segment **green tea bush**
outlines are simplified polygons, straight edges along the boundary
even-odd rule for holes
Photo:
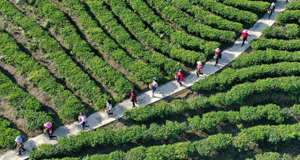
[[[294,157],[294,158],[290,156],[291,155],[285,153],[282,155],[278,154],[280,153],[274,152],[267,152],[260,154],[256,154],[255,157],[256,160],[298,160],[300,156]]]
[[[0,149],[5,149],[9,148],[12,149],[14,147],[13,144],[16,137],[21,135],[21,134],[18,130],[10,128],[10,122],[2,117],[2,115],[0,115],[0,133],[1,131],[0,138]]]
[[[300,40],[288,40],[270,39],[255,39],[251,41],[251,47],[256,50],[264,50],[268,48],[271,48],[277,50],[295,51],[298,51],[300,48]]]
[[[226,148],[232,145],[232,135],[230,134],[216,134],[218,135],[213,135],[203,140],[194,142],[193,145],[194,145],[196,150],[198,151],[199,155],[204,156],[208,156],[214,151]]]
[[[271,26],[264,28],[262,32],[265,37],[268,38],[287,38],[291,39],[293,38],[297,38],[299,35],[300,30],[299,25],[295,24],[287,24],[283,27],[277,27]]]
[[[191,109],[191,107],[186,101],[182,100],[175,100],[170,103],[170,104],[165,102],[154,104],[149,105],[137,108],[138,109],[126,110],[125,113],[125,118],[129,120],[132,120],[142,122],[150,120],[148,119],[159,118],[164,118],[168,116],[173,115],[177,113],[181,113],[187,110]]]
[[[287,10],[282,12],[277,16],[276,17],[276,23],[280,24],[289,23],[299,23],[300,14],[300,10]]]
[[[250,0],[217,0],[215,1],[220,2],[226,5],[230,6],[235,7],[241,10],[247,10],[255,13],[258,14],[267,13],[265,12],[269,9],[270,3],[266,2],[258,1],[255,2]]]
[[[267,125],[261,126],[257,126],[245,129],[242,129],[242,131],[238,133],[236,137],[233,138],[233,145],[237,148],[241,150],[248,150],[250,145],[250,143],[264,141],[262,140],[266,140],[273,144],[276,144],[282,141],[285,142],[285,141],[289,141],[293,139],[298,139],[300,135],[300,123],[296,123],[298,124],[288,125],[283,125],[273,126]]]
[[[292,1],[290,1],[290,2],[288,5],[287,4],[285,8],[288,10],[300,10],[300,1],[296,0]]]
[[[202,118],[199,117],[201,116],[195,116],[191,118],[188,118],[189,125],[190,129],[197,130],[205,130],[216,129],[217,125],[222,122],[228,122],[234,124],[235,124],[240,121],[250,122],[252,123],[255,121],[261,120],[263,118],[274,121],[279,124],[283,122],[285,118],[289,118],[292,116],[299,115],[299,105],[294,105],[293,107],[289,108],[285,108],[281,109],[280,106],[278,106],[273,104],[269,104],[267,105],[260,105],[255,107],[251,106],[245,106],[241,107],[239,112],[237,111],[225,111],[211,112],[203,114]]]
[[[202,79],[196,82],[192,87],[193,90],[206,90],[210,91],[215,89],[222,90],[231,85],[244,82],[249,81],[252,79],[264,77],[269,77],[286,75],[287,76],[300,75],[300,63],[296,62],[280,62],[282,63],[268,64],[264,64],[257,66],[251,66],[247,68],[237,69],[233,69],[229,68],[224,70],[220,73],[219,74],[215,74],[204,79]]]
[[[269,64],[277,62],[300,62],[300,52],[297,51],[293,52],[283,51],[268,49],[264,51],[255,51],[250,53],[252,54],[245,54],[241,55],[234,60],[233,60],[231,64],[233,69],[234,68],[237,69],[237,68],[248,67],[254,65]]]

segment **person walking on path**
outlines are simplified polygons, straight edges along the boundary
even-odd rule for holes
[[[183,76],[182,69],[179,69],[178,73],[177,71],[175,78],[176,76],[177,81],[180,85],[181,87],[183,80]]]
[[[48,122],[43,125],[47,128],[44,129],[44,133],[47,133],[50,141],[51,140],[52,140],[53,137],[57,137],[58,136],[53,136],[53,134],[52,123],[50,122]]]
[[[110,100],[107,100],[106,103],[106,110],[104,110],[108,113],[107,114],[109,118],[112,114],[113,116],[112,108],[112,104]]]
[[[26,151],[24,147],[24,145],[22,141],[22,139],[19,135],[15,140],[14,146],[15,145],[16,145],[18,153],[18,156],[22,154],[21,153],[22,151]]]
[[[275,4],[276,6],[275,2],[272,2],[272,3],[269,8],[268,13],[269,11],[269,15],[268,19],[270,19],[270,18],[273,12],[274,14],[275,10]]]
[[[137,103],[137,98],[136,94],[134,90],[131,90],[131,92],[130,99],[133,105],[133,107],[135,107],[135,103]]]
[[[200,77],[198,76],[204,73],[202,73],[203,65],[201,61],[197,61],[197,65],[196,70],[197,77]]]
[[[90,127],[87,125],[88,126],[85,125],[87,121],[86,116],[85,114],[81,113],[80,114],[78,118],[79,122],[79,123],[81,126],[81,127],[83,131],[85,127]]]
[[[214,56],[216,60],[214,67],[215,66],[218,64],[219,59],[223,58],[222,57],[222,53],[220,49],[218,47],[215,51],[215,56]]]
[[[243,46],[245,41],[246,41],[248,36],[252,37],[251,36],[251,35],[248,34],[248,30],[246,28],[242,33],[242,41],[243,39],[242,46]]]
[[[158,77],[154,77],[152,84],[151,83],[152,89],[152,97],[154,97],[154,94],[156,90],[159,94],[160,92],[160,91],[158,87],[157,78]]]

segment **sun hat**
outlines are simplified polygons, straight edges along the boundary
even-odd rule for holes
[[[248,33],[248,31],[249,30],[245,29],[244,28],[243,33]]]
[[[15,141],[22,142],[22,138],[19,136],[17,137],[16,137]]]
[[[218,48],[214,51],[218,52],[222,51]]]
[[[202,62],[201,61],[197,61],[198,66],[199,65],[202,65]]]
[[[43,125],[47,128],[51,128],[52,127],[52,123],[51,122],[47,122]]]

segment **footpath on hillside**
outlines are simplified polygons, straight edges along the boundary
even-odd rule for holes
[[[203,67],[203,74],[198,78],[194,72],[190,72],[189,76],[184,78],[183,86],[180,86],[175,80],[167,83],[159,87],[162,93],[163,94],[155,94],[155,97],[152,97],[152,90],[139,94],[137,98],[138,103],[137,106],[144,106],[153,103],[182,90],[187,88],[191,86],[200,79],[206,78],[224,67],[243,52],[250,46],[250,42],[255,38],[260,38],[262,29],[275,23],[275,16],[281,12],[285,10],[284,7],[287,3],[283,0],[279,0],[276,4],[276,8],[275,13],[274,12],[269,20],[267,13],[260,19],[255,23],[253,27],[249,29],[249,34],[251,35],[243,47],[241,47],[242,41],[241,39],[236,40],[233,46],[227,49],[222,52],[222,59],[220,59],[218,65],[214,67],[215,61],[214,59],[209,60]],[[127,109],[132,109],[132,104],[129,98],[124,101],[115,105],[113,109],[114,116],[108,117],[104,111],[99,111],[89,116],[87,119],[90,129],[95,129],[114,121],[119,118],[122,117]],[[26,152],[23,152],[21,156],[17,156],[17,150],[11,150],[7,152],[3,155],[1,155],[0,160],[22,160],[28,158],[28,152],[34,148],[42,144],[56,144],[58,140],[50,140],[46,134],[42,134],[35,137],[29,139],[24,143],[27,150]],[[71,135],[76,135],[81,131],[80,127],[77,122],[75,122],[70,124],[60,127],[54,131],[54,135],[61,137],[65,137]]]

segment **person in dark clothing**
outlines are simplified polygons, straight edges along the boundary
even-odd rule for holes
[[[273,1],[271,5],[269,8],[269,15],[268,19],[270,19],[270,18],[273,12],[274,14],[275,10],[275,5],[276,5]]]
[[[137,103],[137,98],[136,94],[134,90],[131,90],[131,92],[130,99],[133,105],[133,107],[135,107],[135,103]]]
[[[215,57],[216,61],[214,66],[216,66],[218,63],[219,59],[223,58],[222,57],[222,53],[220,49],[218,47],[215,51]]]
[[[51,140],[52,140],[53,137],[57,137],[58,136],[53,136],[53,131],[52,127],[48,128],[45,129],[48,135],[50,141]]]

